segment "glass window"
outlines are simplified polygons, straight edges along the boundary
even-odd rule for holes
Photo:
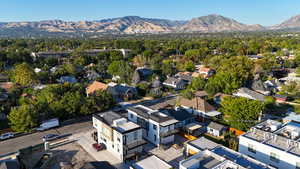
[[[153,130],[156,130],[157,128],[157,126],[153,124]]]
[[[154,141],[156,141],[156,135],[154,133]]]
[[[138,132],[136,130],[134,133],[134,140],[137,140],[138,138]]]
[[[130,113],[130,118],[132,119],[133,118],[133,114]]]
[[[275,153],[271,152],[270,155],[270,160],[275,162],[278,163],[279,161],[279,155],[278,155]]]
[[[254,153],[256,153],[256,149],[253,145],[249,144],[248,147],[248,151]]]

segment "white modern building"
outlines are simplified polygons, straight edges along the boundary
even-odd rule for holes
[[[149,141],[150,142],[156,145],[166,144],[174,142],[174,134],[178,132],[178,129],[175,127],[178,122],[178,120],[174,119],[174,118],[156,110],[151,109],[151,108],[140,105],[136,105],[138,106],[130,107],[128,109],[128,119],[133,122],[136,123],[142,127],[143,131],[143,137]]]
[[[268,120],[252,127],[250,131],[240,136],[239,141],[239,152],[243,153],[260,161],[280,169],[300,169],[300,123],[292,121],[284,124],[276,121]]]
[[[135,163],[130,166],[130,169],[169,169],[174,168],[171,165],[154,155],[150,156],[142,160]]]
[[[245,169],[249,168],[254,169],[274,169],[273,167],[265,164],[249,157],[240,153],[215,143],[202,137],[196,140],[188,142],[186,150],[189,157],[181,161],[180,160],[179,168],[182,169],[238,169]]]
[[[138,125],[134,123],[129,121],[125,118],[115,112],[111,111],[106,112],[93,115],[93,126],[97,131],[97,137],[98,143],[102,143],[105,144],[107,150],[109,151],[119,159],[123,161],[129,158],[139,155],[143,150],[143,146],[146,142],[142,137],[142,128]]]

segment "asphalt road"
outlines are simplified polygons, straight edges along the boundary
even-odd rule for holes
[[[58,128],[52,129],[42,132],[38,132],[18,137],[10,139],[4,141],[0,141],[0,155],[18,151],[19,149],[38,144],[42,143],[42,137],[47,134],[58,134],[62,135],[67,134],[72,134],[80,132],[86,131],[92,128],[92,122],[90,121],[87,121],[83,122],[79,122],[72,124],[63,126]]]

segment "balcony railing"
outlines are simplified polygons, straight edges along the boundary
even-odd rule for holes
[[[166,132],[164,132],[160,133],[160,137],[167,137],[175,134],[179,132],[179,129],[172,129],[174,130],[169,130]]]
[[[128,150],[141,146],[145,144],[147,144],[147,140],[146,142],[143,138],[142,140],[136,141],[132,143],[126,144],[124,144],[124,147]]]

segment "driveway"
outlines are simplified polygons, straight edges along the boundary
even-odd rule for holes
[[[70,136],[70,139],[74,139],[78,141],[76,142],[83,147],[82,148],[90,154],[95,160],[100,161],[106,161],[110,163],[112,165],[119,169],[127,169],[129,168],[127,165],[123,164],[123,162],[116,157],[110,152],[106,150],[104,150],[97,152],[92,146],[93,142],[94,144],[95,142],[91,137],[91,132],[94,130],[87,130],[87,131],[75,134],[76,135]]]

